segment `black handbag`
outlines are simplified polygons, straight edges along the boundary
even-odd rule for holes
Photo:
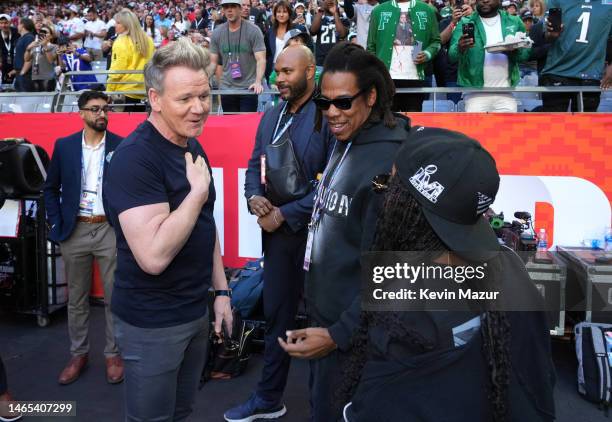
[[[280,142],[270,144],[266,146],[266,173],[266,196],[274,206],[280,206],[301,198],[308,194],[312,188],[304,174],[295,153],[293,145],[289,136],[287,134]]]

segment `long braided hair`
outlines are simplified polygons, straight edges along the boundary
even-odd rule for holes
[[[391,177],[383,206],[378,217],[372,251],[448,251],[447,247],[434,231],[425,217],[419,204],[413,197],[399,177]],[[343,382],[337,393],[337,399],[344,403],[350,400],[355,391],[360,379],[362,370],[366,362],[369,338],[368,329],[375,326],[383,327],[387,330],[390,342],[399,341],[409,346],[414,353],[422,353],[432,350],[435,346],[412,328],[403,323],[398,312],[379,312],[361,311],[360,325],[352,341],[351,353],[345,364]],[[492,407],[493,421],[505,422],[508,412],[507,397],[510,369],[509,347],[510,343],[510,327],[506,314],[502,312],[482,312],[481,320],[482,352],[488,371],[488,399]]]

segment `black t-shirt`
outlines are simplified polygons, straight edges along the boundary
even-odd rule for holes
[[[321,22],[321,26],[318,33],[316,35],[317,37],[315,46],[316,64],[318,66],[323,66],[326,57],[328,53],[341,39],[338,33],[335,23],[335,18],[332,16],[324,15]],[[347,29],[350,27],[350,23],[346,18],[341,18],[342,23]]]
[[[109,219],[115,230],[117,239],[117,266],[111,308],[112,312],[129,324],[145,328],[162,328],[186,323],[202,317],[206,311],[207,292],[211,284],[213,257],[216,231],[213,213],[215,197],[214,185],[211,179],[208,200],[202,209],[190,236],[181,250],[161,275],[149,275],[139,267],[128,245],[118,220],[118,215],[125,210],[140,206],[168,202],[171,212],[177,209],[190,191],[190,185],[186,177],[184,153],[190,151],[194,157],[201,154],[209,167],[208,160],[202,148],[195,139],[189,139],[187,148],[183,148],[165,139],[149,121],[144,121],[115,151],[108,169],[104,190],[109,207]]]

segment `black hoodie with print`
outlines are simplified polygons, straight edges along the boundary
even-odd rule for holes
[[[401,115],[396,115],[397,126],[389,129],[381,121],[361,130],[348,142],[338,142],[326,169],[326,174],[323,180],[323,200],[322,214],[315,231],[309,270],[306,274],[305,289],[306,302],[310,316],[316,324],[329,329],[330,334],[340,350],[348,350],[352,336],[359,323],[361,276],[360,256],[362,251],[369,251],[373,238],[377,217],[382,201],[382,195],[372,192],[372,179],[379,174],[389,174],[396,151],[409,134],[411,120]],[[339,165],[347,147],[349,149],[341,165]]]

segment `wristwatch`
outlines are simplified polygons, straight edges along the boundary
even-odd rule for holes
[[[232,290],[230,289],[226,289],[228,290],[215,290],[215,297],[222,296],[226,296],[230,298],[232,297]]]
[[[258,195],[253,194],[255,195],[251,195],[247,200],[247,203],[251,201],[253,198],[257,196]]]

